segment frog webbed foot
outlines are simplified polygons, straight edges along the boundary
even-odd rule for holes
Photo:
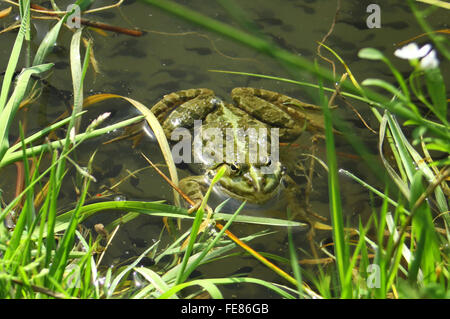
[[[315,226],[317,222],[317,219],[327,220],[323,217],[314,212],[310,209],[307,207],[303,207],[302,208],[303,204],[296,202],[291,202],[287,205],[291,213],[291,217],[293,220],[297,220],[305,223],[309,225],[310,228],[308,232],[308,237],[314,237],[314,231],[316,227]]]
[[[198,201],[188,209],[188,214],[191,214],[197,211],[200,207],[202,203],[202,201]],[[212,208],[208,205],[206,204],[204,208],[208,215],[209,217],[213,212]]]
[[[299,187],[290,177],[286,176],[286,186],[287,206],[290,211],[292,215],[292,219],[307,223],[310,227],[308,237],[314,237],[314,230],[317,225],[321,225],[320,221],[327,221],[327,218],[320,215],[312,210],[302,191],[301,191]]]
[[[198,210],[204,199],[204,194],[203,196],[204,188],[208,186],[205,184],[203,176],[191,176],[185,178],[180,181],[179,186],[181,190],[185,193],[194,204],[189,208],[188,213],[190,214]],[[208,214],[212,214],[212,209],[207,205],[204,207]]]

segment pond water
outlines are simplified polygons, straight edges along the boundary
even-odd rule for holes
[[[278,81],[246,76],[209,72],[213,70],[238,71],[284,77],[316,84],[315,79],[306,74],[292,71],[268,57],[227,39],[199,28],[146,4],[126,0],[119,8],[90,14],[86,18],[128,28],[135,27],[146,32],[141,38],[109,33],[105,36],[88,29],[84,35],[92,39],[99,70],[96,75],[91,69],[85,82],[85,96],[97,93],[111,93],[123,95],[141,102],[149,108],[168,93],[191,88],[210,88],[221,98],[231,102],[230,93],[234,87],[250,87],[263,88],[291,96],[309,103],[318,103],[318,91]],[[344,59],[359,82],[372,76],[393,82],[389,70],[382,63],[358,59],[357,52],[366,46],[379,49],[394,62],[404,74],[409,74],[409,64],[392,56],[398,43],[423,33],[404,1],[400,0],[379,3],[381,10],[381,28],[367,28],[367,7],[372,1],[342,1],[335,25],[324,42]],[[253,21],[258,31],[284,49],[313,61],[317,58],[317,42],[322,41],[331,28],[337,9],[337,2],[318,0],[278,1],[253,0],[236,2],[249,20]],[[90,188],[91,195],[101,192],[103,186],[110,187],[130,172],[148,166],[139,153],[144,152],[155,162],[163,162],[154,140],[146,136],[135,149],[128,140],[104,145],[105,141],[117,136],[122,132],[114,132],[104,138],[87,142],[77,154],[77,161],[85,164],[94,149],[98,149],[94,166],[97,183]],[[65,29],[48,61],[56,62],[55,68],[47,80],[59,93],[47,89],[28,111],[18,114],[18,118],[27,120],[27,131],[33,132],[51,123],[67,107],[60,94],[64,94],[70,102],[72,88],[68,55],[72,32]],[[160,219],[142,217],[121,228],[105,259],[105,263],[116,263],[123,258],[139,254],[158,237],[163,224]],[[115,191],[125,198],[135,200],[172,200],[171,188],[151,169],[145,169],[123,183]],[[239,274],[285,283],[254,259],[247,256],[236,256],[200,268],[199,276],[218,277]],[[361,216],[365,220],[371,211],[368,192],[343,176],[341,180],[342,199],[348,223],[355,224]],[[339,154],[339,167],[347,169],[368,182],[377,183],[364,163],[355,156],[345,139],[337,135],[336,142]],[[138,114],[132,106],[120,100],[110,100],[93,107],[84,118],[85,125],[107,110],[113,115],[106,122],[110,124]],[[313,210],[329,219],[327,175],[324,169],[317,165],[310,200]],[[341,98],[334,101],[338,107],[334,112],[351,124],[358,135],[376,156],[377,136],[369,131]],[[177,2],[210,17],[237,27],[240,26],[217,1],[186,0]],[[275,233],[251,242],[251,246],[257,250],[288,257],[286,229],[276,229]],[[223,288],[224,296],[242,298],[273,297],[270,293],[256,286],[234,287]],[[16,34],[10,31],[0,35],[0,66],[4,71]],[[15,184],[15,169],[11,166],[3,170],[0,185],[6,200],[14,197],[14,189],[7,186]],[[34,48],[38,44],[54,20],[34,20]],[[448,28],[448,16],[444,9],[434,13],[429,22],[434,30]],[[352,100],[350,102],[373,128],[377,129],[377,122],[366,104]],[[72,179],[67,179],[61,203],[69,204],[76,200]],[[231,229],[238,237],[268,228],[235,224]],[[306,231],[294,231],[296,245],[307,250]],[[292,157],[296,158],[308,150],[309,138],[303,138],[298,149],[293,148]],[[14,15],[0,20],[0,28],[7,26],[18,12],[16,7]],[[325,160],[324,143],[319,141],[318,157]],[[317,240],[331,238],[331,232],[318,232]],[[345,72],[344,67],[335,61],[337,75]],[[298,173],[295,180],[304,185],[307,180]],[[96,1],[95,7],[109,5],[111,1]],[[309,258],[309,254],[299,251],[299,258]],[[318,58],[319,63],[332,69],[330,64]],[[322,48],[321,53],[328,58],[333,57]],[[180,177],[187,176],[190,172],[180,170]],[[424,36],[418,43],[429,43]],[[10,5],[1,2],[0,10]],[[49,2],[41,2],[43,6],[50,7]],[[279,213],[275,217],[284,218],[284,213]]]

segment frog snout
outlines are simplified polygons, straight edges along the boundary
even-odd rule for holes
[[[249,170],[249,175],[248,177],[254,189],[258,192],[259,192],[263,189],[264,183],[264,176],[263,176],[257,172],[257,171],[252,165]]]

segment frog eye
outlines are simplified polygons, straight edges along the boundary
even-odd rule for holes
[[[230,166],[230,170],[231,169],[233,173],[235,173],[239,172],[240,168],[239,164],[235,162],[236,163],[232,163]]]

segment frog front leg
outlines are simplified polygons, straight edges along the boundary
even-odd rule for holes
[[[205,176],[190,176],[182,179],[179,183],[179,187],[183,192],[185,194],[192,200],[194,204],[193,207],[199,208],[198,207],[204,199],[204,192],[208,186],[205,180]]]
[[[204,176],[190,176],[183,179],[179,182],[179,186],[183,193],[188,196],[193,203],[192,207],[188,210],[188,214],[192,214],[193,212],[197,211],[204,199],[203,191],[208,187]],[[200,226],[199,225],[198,233],[204,232],[206,229],[210,229],[212,223],[211,220],[213,213],[212,209],[206,204],[204,208],[207,214]],[[186,247],[190,239],[189,235],[182,245],[182,247]]]
[[[183,128],[190,129],[194,124],[194,120],[202,120],[218,106],[222,102],[220,99],[216,98],[213,91],[208,89],[201,88],[178,91],[167,95],[150,109],[161,124],[167,138],[170,139],[173,131],[178,128]]]

